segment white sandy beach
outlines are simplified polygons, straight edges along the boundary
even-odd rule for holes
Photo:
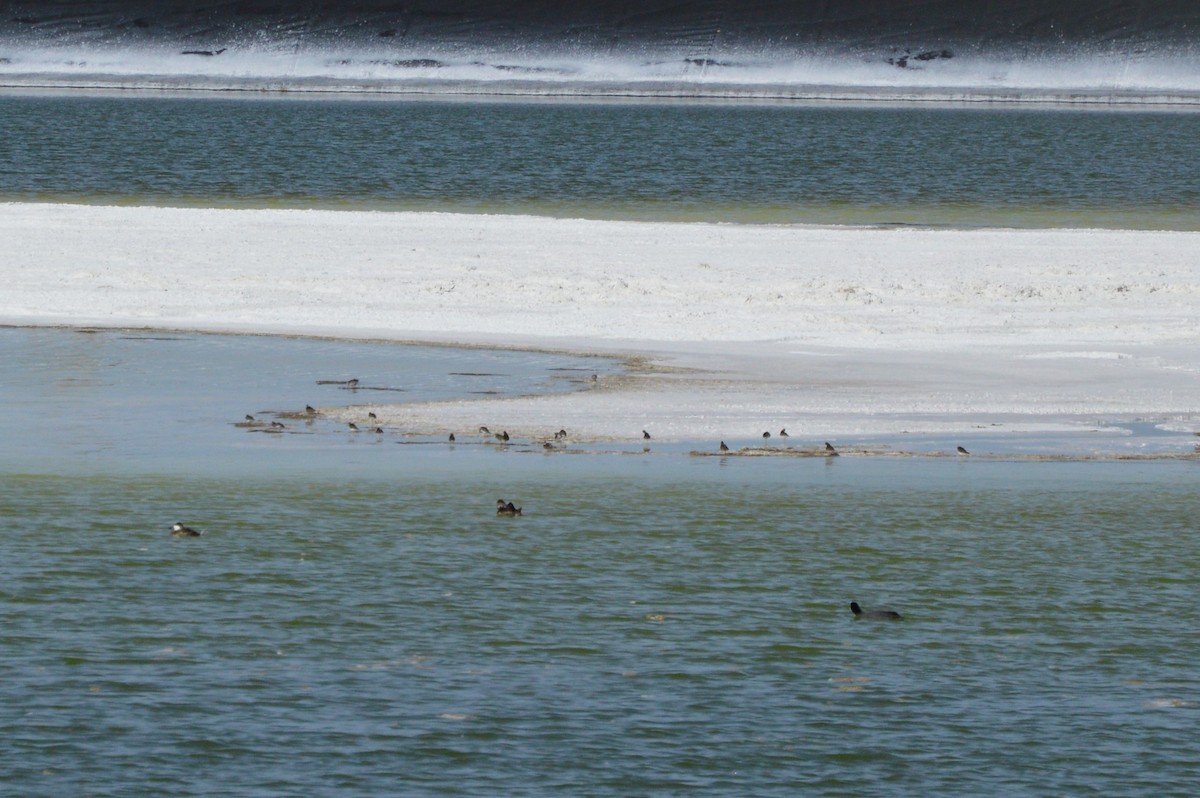
[[[152,327],[209,331],[258,332],[540,348],[639,356],[647,366],[629,377],[603,380],[590,392],[544,398],[476,400],[379,409],[381,420],[421,434],[468,428],[486,418],[529,437],[564,426],[580,439],[621,440],[650,428],[658,440],[748,439],[786,426],[794,436],[882,436],[902,433],[955,434],[1087,430],[1106,422],[1144,418],[1189,431],[1200,426],[1200,233],[1093,230],[930,230],[647,223],[450,214],[105,207],[25,203],[0,205],[0,324]]]

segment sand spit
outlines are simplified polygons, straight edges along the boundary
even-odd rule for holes
[[[0,323],[276,333],[616,354],[639,358],[639,367],[564,395],[403,404],[403,395],[373,398],[381,424],[419,434],[442,434],[491,421],[530,437],[566,427],[581,440],[621,440],[649,428],[659,442],[749,438],[787,426],[814,436],[969,433],[999,421],[1012,431],[1081,430],[1134,418],[1162,422],[1185,435],[1200,423],[1200,233],[1103,230],[967,230],[675,224],[453,214],[123,207],[12,203],[0,205]],[[332,418],[360,410],[319,408]]]

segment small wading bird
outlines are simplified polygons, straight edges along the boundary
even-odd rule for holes
[[[651,435],[645,430],[643,430],[642,433],[643,439],[647,440],[651,439]]]
[[[522,515],[522,509],[514,505],[511,501],[507,502],[503,499],[497,499],[496,504],[496,512],[498,516],[515,516]]]
[[[177,521],[171,528],[171,536],[184,538],[189,537],[198,537],[202,535],[202,533]]]
[[[961,455],[969,455],[970,453],[962,446],[957,446],[957,453]]]
[[[781,428],[778,434],[779,434],[780,437],[787,437],[789,436],[786,430],[786,428]]]
[[[729,448],[726,443],[722,440],[719,445],[720,452],[728,452]]]
[[[829,442],[825,442],[824,446],[826,453],[830,456],[838,456],[838,453],[835,448]]]
[[[771,438],[771,433],[768,431],[764,431],[762,434],[762,438],[767,439]]]
[[[857,602],[851,601],[850,607],[856,619],[885,620],[898,620],[902,618],[901,614],[895,611],[889,610],[863,610]]]

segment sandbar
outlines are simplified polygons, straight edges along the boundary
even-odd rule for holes
[[[580,440],[631,440],[650,429],[656,441],[754,440],[766,431],[810,438],[873,439],[902,435],[970,439],[1104,433],[1080,438],[1088,447],[1190,447],[1187,437],[1200,428],[1200,233],[1175,231],[789,226],[613,221],[441,213],[151,207],[0,203],[0,324],[123,327],[285,334],[566,351],[624,356],[633,367],[571,394],[378,406],[381,419],[419,435],[468,428],[480,418],[501,419],[510,431],[534,437],[565,427]],[[1128,431],[1143,420],[1178,436],[1140,439]]]

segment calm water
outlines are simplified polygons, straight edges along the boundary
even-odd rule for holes
[[[322,472],[328,451],[339,451],[343,468],[358,455],[367,470],[376,462],[362,448],[396,441],[394,429],[385,437],[369,433],[351,437],[344,424],[306,422],[286,417],[309,406],[324,407],[557,393],[587,387],[591,375],[617,372],[620,365],[607,358],[497,350],[407,346],[347,341],[129,331],[0,328],[0,362],[5,366],[0,386],[0,469],[21,473],[122,470],[195,473]],[[286,444],[259,428],[235,427],[249,413],[265,424],[283,417],[288,425]],[[357,455],[346,451],[349,441],[359,444]],[[354,390],[340,383],[358,378]]]
[[[675,220],[1031,226],[1092,226],[1200,229],[1200,114],[968,108],[574,103],[252,100],[147,97],[13,96],[0,96],[0,199],[17,200],[253,206],[412,209]]]
[[[1200,566],[1195,462],[1030,463],[952,460],[696,458],[680,454],[564,456],[490,446],[363,446],[347,434],[264,436],[231,426],[229,414],[310,394],[325,375],[391,383],[400,365],[414,394],[444,390],[453,372],[487,363],[504,391],[558,390],[559,359],[522,353],[459,352],[289,339],[7,330],[0,407],[6,451],[0,466],[0,778],[13,795],[170,795],[314,795],[943,795],[1190,795],[1196,782],[1199,636],[1194,574]],[[901,622],[853,621],[848,601],[902,611]],[[493,501],[502,495],[525,507],[521,518],[496,518]],[[167,536],[176,519],[205,530],[198,540]],[[325,386],[334,405],[358,400],[340,387]]]

